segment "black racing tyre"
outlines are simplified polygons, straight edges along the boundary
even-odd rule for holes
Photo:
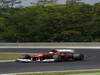
[[[31,59],[31,56],[27,54],[26,55],[22,55],[21,58],[24,59]]]
[[[80,59],[78,60],[84,60],[84,55],[82,54],[80,54]]]
[[[58,62],[63,61],[63,57],[59,55],[53,55],[53,59]]]
[[[76,61],[80,61],[84,60],[84,55],[82,54],[73,54],[73,58],[72,59]]]
[[[45,59],[42,57],[39,58],[41,62],[42,61]]]

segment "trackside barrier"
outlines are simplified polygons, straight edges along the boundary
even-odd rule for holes
[[[98,42],[88,42],[84,43],[86,42],[82,42],[76,43],[78,42],[72,42],[60,43],[62,42],[58,43],[53,42],[55,43],[43,43],[39,42],[41,43],[0,43],[0,48],[95,48],[100,49],[100,43]]]

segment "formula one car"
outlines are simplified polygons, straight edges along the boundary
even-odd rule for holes
[[[84,60],[84,55],[82,54],[74,53],[76,52],[72,49],[49,49],[51,50],[47,53],[38,53],[31,55],[33,56],[28,55],[24,55],[20,57],[20,58],[15,61],[20,62],[28,62],[41,61],[43,62],[48,61],[53,61],[57,62],[66,61],[72,60],[75,61],[79,61]]]

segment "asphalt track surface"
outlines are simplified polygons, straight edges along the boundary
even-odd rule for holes
[[[85,60],[83,61],[79,61],[73,62],[75,61],[60,62],[42,62],[30,63],[26,63],[10,62],[0,62],[0,74],[13,73],[29,72],[36,72],[51,71],[57,71],[72,70],[78,70],[93,69],[100,69],[100,50],[98,49],[76,49],[77,54],[78,53],[81,53],[85,55]],[[46,52],[49,50],[47,49],[27,49],[29,48],[25,49],[24,48],[22,49],[18,48],[18,49],[15,48],[11,49],[4,49],[0,48],[0,52],[11,52],[26,53],[33,53]]]

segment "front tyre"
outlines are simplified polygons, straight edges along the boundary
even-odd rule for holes
[[[26,55],[22,55],[19,59],[16,60],[16,62],[20,62],[27,63],[31,62],[31,56],[27,54]]]
[[[27,54],[23,55],[20,57],[23,59],[31,59],[31,56]]]
[[[53,57],[54,61],[59,62],[63,61],[63,56],[57,55],[53,55]]]

